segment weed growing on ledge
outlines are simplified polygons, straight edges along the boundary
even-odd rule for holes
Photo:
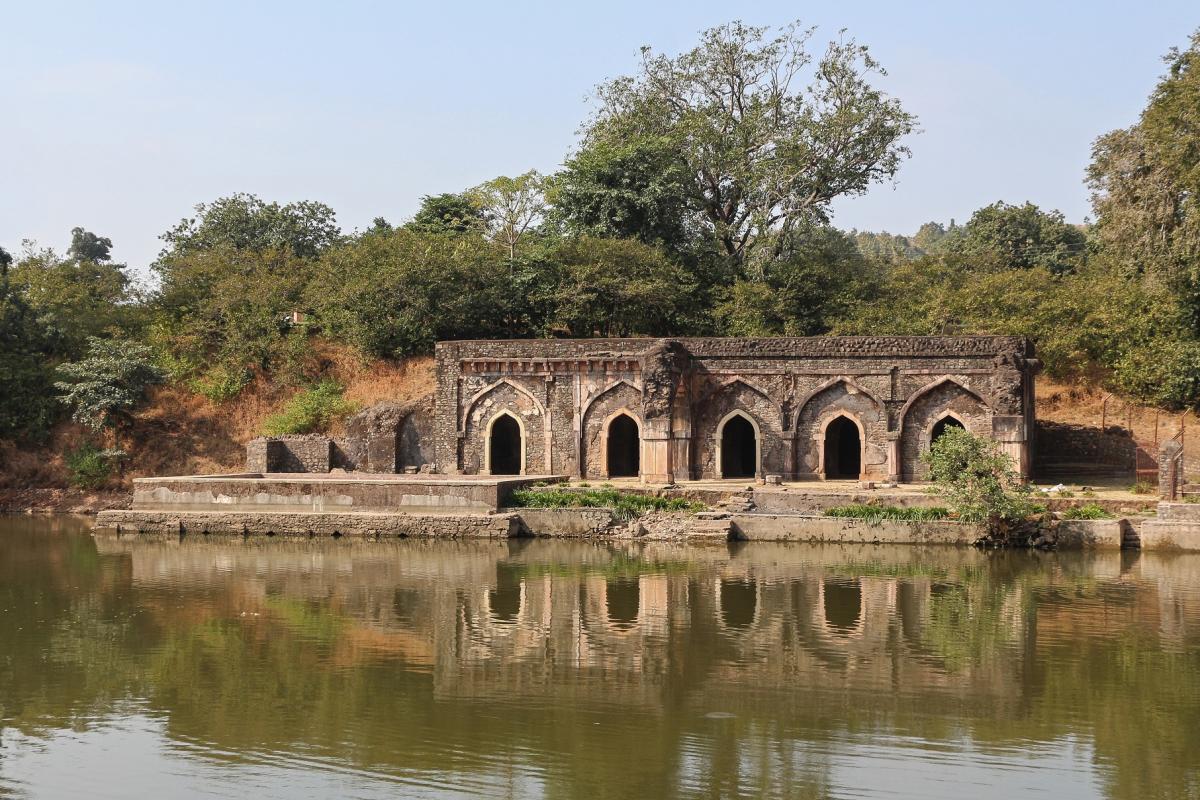
[[[1098,504],[1091,503],[1080,506],[1068,508],[1061,515],[1063,519],[1072,520],[1086,520],[1109,519],[1114,518],[1114,514],[1108,511]]]
[[[943,507],[908,507],[862,504],[851,504],[825,509],[824,516],[844,518],[863,519],[871,522],[894,521],[920,521],[941,520],[950,517],[950,511]]]
[[[612,489],[577,491],[553,489],[549,490],[514,490],[508,504],[513,507],[540,508],[610,508],[618,520],[628,520],[650,511],[682,511],[693,512],[705,509],[703,504],[682,498],[668,498],[624,492]]]

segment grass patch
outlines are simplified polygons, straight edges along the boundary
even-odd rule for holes
[[[682,498],[666,498],[658,496],[623,492],[613,489],[591,489],[582,491],[553,489],[522,489],[513,491],[508,504],[513,507],[538,508],[605,508],[613,511],[614,517],[620,520],[628,520],[650,511],[681,511],[692,512],[704,510],[704,504]]]
[[[280,412],[267,418],[263,429],[265,434],[271,436],[325,432],[335,418],[348,414],[355,410],[355,405],[344,399],[344,387],[336,381],[324,380],[309,389],[301,391],[292,397]]]
[[[1136,495],[1149,495],[1157,492],[1157,487],[1152,483],[1145,481],[1139,481],[1130,488],[1130,492]]]
[[[926,521],[948,519],[951,511],[943,507],[908,507],[862,504],[849,504],[851,505],[836,506],[825,510],[824,515],[831,517],[862,519],[873,522],[892,521]]]
[[[1063,519],[1074,520],[1085,520],[1108,519],[1114,518],[1116,516],[1099,505],[1094,503],[1083,505],[1069,508],[1063,511],[1061,515]]]

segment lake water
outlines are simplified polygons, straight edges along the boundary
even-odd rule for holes
[[[0,797],[355,797],[714,798],[718,797],[1173,798],[1200,796],[1200,557],[1127,553],[1095,555],[867,546],[604,544],[545,540],[389,543],[93,536],[84,520],[0,517]]]

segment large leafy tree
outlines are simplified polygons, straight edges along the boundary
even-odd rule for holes
[[[1168,284],[1186,309],[1191,333],[1200,335],[1200,31],[1195,32],[1187,49],[1172,49],[1166,57],[1167,70],[1152,94],[1139,122],[1130,128],[1113,131],[1095,141],[1088,177],[1096,219],[1096,233],[1107,255],[1128,274]]]
[[[12,256],[0,247],[0,438],[38,439],[45,435],[54,417],[53,396],[45,357],[46,335],[19,289],[9,280]]]
[[[807,50],[813,31],[793,24],[772,37],[767,29],[735,22],[703,32],[699,46],[674,58],[644,48],[639,73],[617,78],[598,86],[599,109],[584,129],[583,152],[599,148],[620,157],[630,146],[669,154],[679,175],[686,176],[687,205],[682,209],[716,241],[725,255],[741,262],[760,243],[801,223],[824,222],[834,198],[863,193],[874,183],[893,177],[908,152],[901,140],[914,129],[915,118],[870,82],[884,71],[864,47],[847,37],[834,41],[816,58]],[[805,72],[811,72],[807,86],[799,86]]]
[[[501,176],[481,184],[468,192],[468,196],[472,205],[481,211],[494,241],[506,250],[510,263],[514,263],[517,256],[518,244],[537,228],[543,220],[547,209],[546,196],[546,179],[537,170],[531,170],[515,177]]]
[[[456,233],[481,232],[487,228],[487,215],[475,198],[468,193],[445,193],[437,195],[426,195],[422,199],[420,208],[405,227],[425,233]]]
[[[300,258],[315,257],[337,241],[340,234],[333,210],[320,202],[304,201],[285,204],[264,201],[253,195],[240,193],[195,206],[196,216],[183,219],[160,237],[166,244],[157,265],[160,271],[168,272],[173,258],[192,252],[228,249],[241,251],[288,250]]]
[[[665,335],[679,332],[692,309],[691,301],[694,285],[689,274],[657,249],[633,239],[609,239],[581,236],[563,240],[551,248],[547,258],[555,279],[548,283],[553,311],[552,324],[557,329],[578,337],[601,336]]]
[[[975,212],[967,223],[939,240],[938,245],[943,251],[956,254],[974,262],[977,269],[1027,269],[1041,267],[1056,275],[1074,271],[1086,261],[1087,236],[1081,228],[1066,222],[1060,211],[1045,212],[1030,201],[1020,205],[997,202]]]

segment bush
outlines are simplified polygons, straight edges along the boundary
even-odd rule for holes
[[[218,366],[201,376],[190,381],[188,385],[191,390],[203,396],[211,402],[219,405],[232,400],[237,397],[248,384],[251,376],[249,370]]]
[[[957,428],[949,428],[922,457],[930,471],[930,476],[950,503],[959,518],[965,521],[985,522],[993,533],[1004,527],[1022,521],[1036,511],[1030,496],[1032,492],[1014,469],[1011,458],[1003,452],[995,441]]]
[[[1099,505],[1094,503],[1068,508],[1061,515],[1063,519],[1074,520],[1112,519],[1114,515]]]
[[[1145,481],[1138,481],[1137,483],[1130,487],[1130,492],[1136,495],[1149,495],[1157,493],[1157,488],[1152,483]]]
[[[651,511],[699,511],[705,508],[703,504],[681,498],[669,498],[618,491],[614,489],[606,489],[581,491],[557,489],[534,490],[517,490],[512,493],[509,503],[511,507],[544,508],[559,508],[578,507],[611,509],[616,519],[627,520]]]
[[[114,464],[126,454],[118,449],[102,450],[87,442],[66,453],[64,457],[71,485],[83,489],[98,489],[105,485],[111,477]]]
[[[325,380],[308,389],[301,391],[291,398],[281,412],[267,418],[264,424],[264,434],[272,436],[321,432],[327,431],[333,420],[356,410],[356,406],[343,398],[344,386],[332,380]]]
[[[950,516],[950,511],[943,507],[905,507],[862,504],[850,504],[826,509],[824,515],[832,517],[862,519],[874,522],[889,521],[924,521],[945,519]]]
[[[130,410],[140,402],[148,386],[162,382],[164,375],[155,363],[150,347],[127,340],[106,340],[93,337],[88,340],[88,355],[77,362],[60,365],[57,369],[60,380],[54,385],[62,394],[61,401],[72,409],[72,419],[94,430],[131,421]]]

